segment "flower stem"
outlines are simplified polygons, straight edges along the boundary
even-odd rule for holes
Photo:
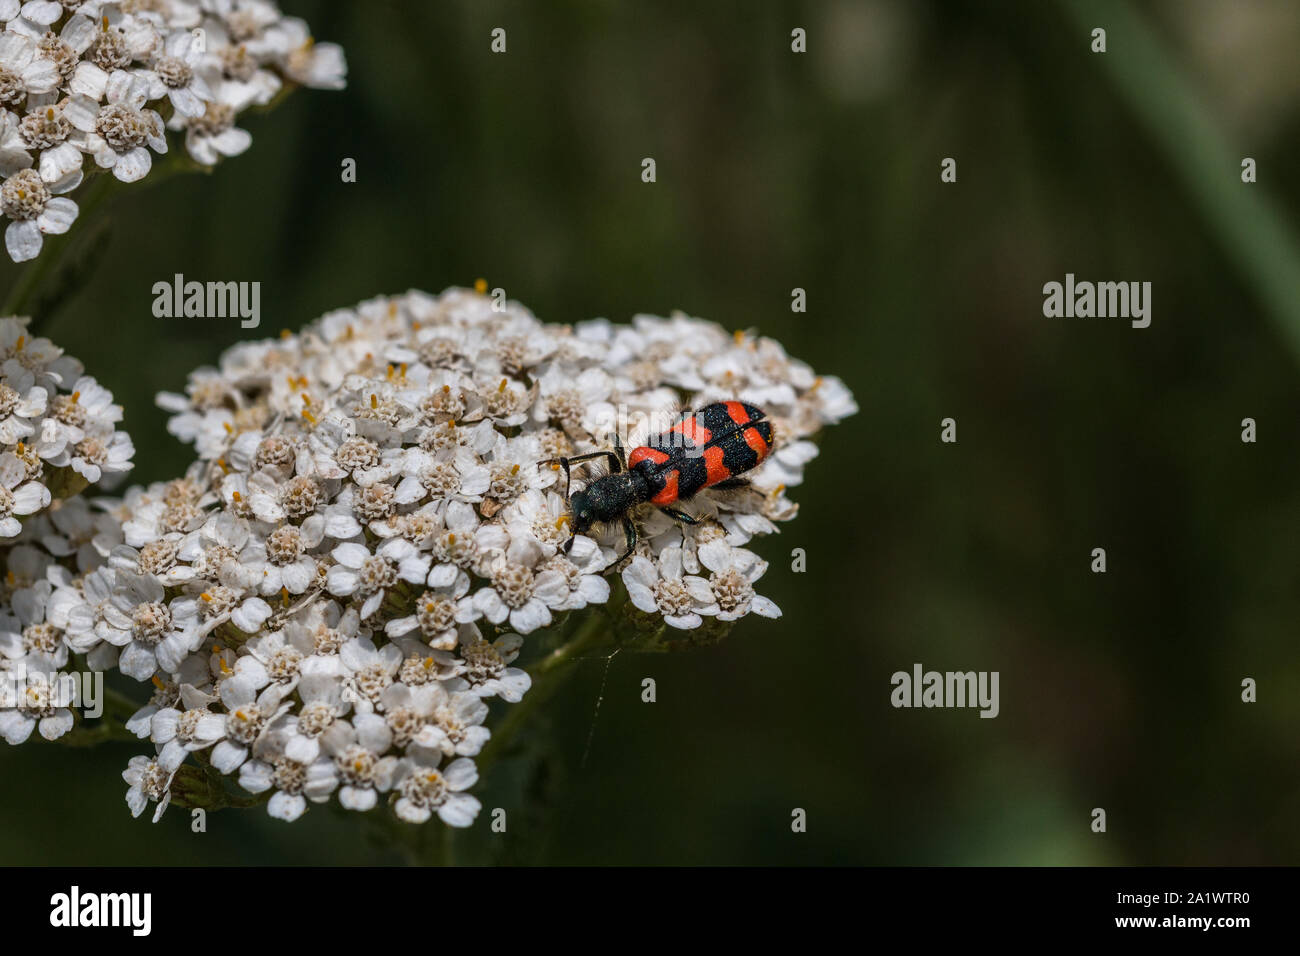
[[[533,680],[532,685],[521,701],[510,709],[477,759],[479,771],[483,772],[506,752],[521,728],[527,726],[533,713],[552,696],[572,670],[566,666],[594,648],[613,642],[612,621],[601,611],[593,609],[572,637],[529,669]]]
[[[87,179],[86,183],[76,197],[79,209],[77,221],[69,231],[49,238],[37,259],[30,264],[10,293],[0,311],[0,315],[30,315],[32,320],[29,329],[34,335],[39,324],[48,320],[49,316],[43,308],[40,315],[33,314],[34,308],[42,302],[38,297],[44,290],[50,275],[59,275],[58,266],[66,260],[72,234],[78,226],[83,228],[92,215],[122,184],[110,173],[95,170]],[[158,165],[145,181],[151,187],[180,174],[197,171],[210,173],[212,168],[203,166],[190,159],[183,149],[177,148],[170,151],[166,160]]]
[[[140,709],[140,705],[121,692],[107,686],[103,688],[105,720],[110,714],[121,718],[123,724]]]
[[[40,254],[27,268],[8,296],[0,313],[6,316],[17,315],[27,315],[46,279],[66,257],[73,229],[50,238]],[[78,220],[83,221],[108,197],[117,181],[113,176],[101,173],[94,177],[78,197]],[[38,316],[33,316],[29,329],[34,335],[38,322]]]
[[[91,727],[78,726],[57,739],[55,743],[65,747],[84,748],[92,747],[112,741],[137,742],[137,738],[118,723],[106,719]]]
[[[80,713],[75,714],[77,724],[72,731],[55,741],[64,746],[83,748],[113,741],[137,741],[136,736],[125,728],[126,721],[139,709],[139,705],[120,692],[106,685],[102,690],[102,712],[92,727],[85,726],[85,722]],[[88,669],[84,657],[78,656],[76,660],[83,671]]]

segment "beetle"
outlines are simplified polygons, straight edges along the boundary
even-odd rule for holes
[[[680,418],[673,426],[625,456],[616,436],[614,449],[544,460],[538,466],[559,465],[566,475],[565,497],[572,515],[572,534],[563,547],[567,554],[577,537],[597,523],[621,521],[628,547],[614,564],[629,556],[637,544],[637,530],[629,514],[638,505],[649,502],[673,519],[690,525],[699,521],[675,506],[706,488],[726,489],[747,486],[749,481],[739,476],[761,464],[773,447],[774,432],[764,410],[738,400],[712,403]],[[610,471],[570,497],[571,466],[604,457]]]

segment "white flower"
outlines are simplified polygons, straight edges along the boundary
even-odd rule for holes
[[[558,554],[544,561],[540,567],[545,571],[552,571],[559,574],[568,587],[570,593],[555,608],[562,611],[579,610],[593,604],[603,604],[608,600],[610,592],[609,582],[600,574],[609,564],[608,559],[591,539],[579,535],[567,554]]]
[[[491,483],[491,472],[469,448],[460,448],[453,454],[442,453],[432,454],[419,447],[413,447],[404,454],[401,467],[404,476],[396,488],[395,499],[400,506],[420,502],[430,496],[439,501],[457,501],[474,502],[482,500]]]
[[[236,675],[244,677],[257,689],[271,683],[276,686],[279,694],[287,695],[293,691],[301,676],[304,665],[314,654],[315,647],[310,635],[301,630],[282,629],[259,635],[246,643],[243,649],[245,653],[241,656],[236,666]]]
[[[42,249],[44,235],[65,233],[78,216],[78,206],[73,200],[54,195],[55,190],[45,183],[40,173],[32,169],[24,169],[12,174],[0,186],[0,210],[12,220],[5,232],[6,249],[14,262],[22,262],[35,258]],[[73,188],[63,183],[57,185],[58,191]]]
[[[109,75],[105,88],[106,101],[95,114],[93,127],[83,130],[81,140],[84,149],[93,156],[97,165],[105,169],[110,169],[118,180],[129,183],[143,179],[152,167],[151,151],[161,154],[168,150],[163,121],[156,111],[145,106],[147,99],[147,83],[135,74],[119,70]]]
[[[777,618],[781,616],[781,611],[774,602],[755,593],[753,585],[766,571],[768,564],[753,553],[743,549],[733,548],[719,554],[706,554],[702,548],[699,559],[714,572],[708,582],[719,620],[730,621],[752,612],[764,617]]]
[[[238,556],[250,538],[248,521],[224,511],[211,516],[198,527],[183,536],[178,554],[179,559],[194,565],[195,569],[210,579],[219,580],[227,584],[225,578],[228,572],[237,578],[242,577],[235,574]],[[159,528],[145,531],[145,541],[153,540],[168,533]],[[165,495],[159,502],[166,508],[167,503]]]
[[[64,666],[68,659],[68,648],[64,645],[62,629],[49,619],[49,608],[53,588],[50,581],[42,580],[14,592],[11,601],[14,614],[0,617],[0,654],[9,659],[17,659],[27,655],[37,655],[53,669]]]
[[[150,801],[158,804],[153,817],[155,823],[160,819],[171,799],[170,787],[175,771],[166,769],[158,760],[144,756],[131,757],[127,770],[123,772],[123,778],[129,785],[126,800],[133,817],[138,817]]]
[[[0,454],[0,538],[13,538],[21,532],[22,526],[17,516],[27,516],[35,513],[48,505],[51,500],[50,490],[38,481],[25,481],[27,470],[20,460],[11,453]]]
[[[99,482],[104,475],[122,473],[131,469],[135,450],[130,436],[124,432],[116,431],[105,437],[90,433],[72,447],[67,464],[92,484]]]
[[[456,646],[459,623],[466,623],[479,617],[471,599],[466,596],[470,588],[470,578],[462,571],[457,571],[454,581],[448,586],[426,590],[415,602],[414,613],[403,617],[394,617],[385,624],[385,633],[391,638],[403,636],[418,628],[424,640],[432,647],[443,650],[452,650]]]
[[[706,581],[697,575],[683,574],[681,547],[674,546],[664,549],[657,562],[640,555],[634,556],[621,575],[631,601],[639,609],[648,613],[660,613],[668,626],[680,629],[694,629],[702,624],[702,615],[717,613],[714,598]]]
[[[551,608],[558,608],[568,600],[570,592],[565,579],[557,570],[546,570],[536,573],[530,568],[502,557],[492,568],[491,586],[482,588],[473,594],[473,607],[493,624],[502,624],[508,620],[510,627],[523,635],[551,624],[552,618]]]
[[[324,756],[306,763],[283,755],[269,755],[264,759],[249,760],[240,766],[239,785],[251,793],[261,793],[273,787],[277,789],[268,802],[268,814],[274,818],[289,822],[296,820],[307,810],[307,801],[318,803],[325,802],[338,785],[338,774],[332,761]]]
[[[109,557],[109,563],[113,567],[144,575],[150,575],[166,587],[173,587],[193,579],[197,573],[193,568],[178,561],[181,542],[181,534],[172,532],[149,542],[140,550],[125,544],[114,547]]]
[[[99,642],[111,637],[116,645],[129,642],[128,622],[122,617],[120,629],[108,623],[107,616],[117,614],[112,602],[116,576],[109,568],[96,568],[84,576],[79,589],[61,587],[51,598],[51,612],[61,620],[66,632],[65,639],[70,649],[77,653],[88,653]]]
[[[816,380],[809,393],[814,400],[816,409],[822,423],[829,424],[836,423],[858,412],[859,408],[851,392],[838,377],[825,376]]]
[[[529,488],[502,512],[502,519],[514,549],[506,552],[509,559],[524,563],[534,563],[544,555],[554,555],[572,536],[569,529],[571,522],[568,505],[561,495],[552,490],[544,491]],[[594,543],[587,538],[583,550],[588,556]]]
[[[388,589],[396,585],[399,580],[411,583],[423,583],[429,572],[430,560],[427,555],[421,555],[413,545],[403,539],[390,539],[383,542],[373,554],[363,545],[348,542],[333,549],[332,556],[337,564],[328,570],[327,586],[330,593],[343,598],[358,594],[365,598],[360,612],[363,619],[376,612],[385,598]]]
[[[392,735],[383,717],[373,713],[362,713],[354,716],[351,722],[341,719],[335,722],[323,736],[322,745],[326,753],[333,758],[342,785],[339,791],[340,803],[347,809],[364,811],[375,807],[380,792],[391,790],[399,759],[394,756],[382,756],[392,744]]]
[[[430,718],[415,737],[415,741],[419,746],[440,750],[446,757],[478,755],[490,737],[490,732],[482,725],[489,713],[488,705],[477,695],[463,690],[447,690],[459,683],[449,681],[426,684],[430,701]]]
[[[345,682],[348,700],[360,711],[370,711],[392,682],[403,660],[403,654],[400,648],[393,644],[387,644],[378,649],[369,638],[360,637],[347,640],[340,652],[340,660],[347,672]]]
[[[478,516],[473,508],[466,503],[453,501],[446,506],[442,527],[433,542],[433,563],[426,581],[432,588],[447,588],[456,581],[463,567],[470,567],[476,564],[481,552],[477,538],[480,525]]]
[[[521,669],[507,666],[516,658],[524,641],[518,634],[507,634],[490,643],[475,634],[467,639],[462,639],[459,673],[468,683],[468,691],[480,697],[496,696],[510,703],[518,702],[531,685],[531,678]]]
[[[789,441],[776,449],[763,463],[759,471],[754,477],[754,484],[763,491],[779,486],[783,488],[796,487],[803,482],[803,467],[818,455],[818,448],[812,441]]]
[[[342,49],[333,43],[315,43],[304,20],[286,18],[265,30],[266,47],[273,52],[289,78],[306,86],[325,89],[341,89],[345,87],[347,68]]]
[[[279,688],[270,686],[259,695],[253,682],[241,675],[226,677],[219,687],[221,701],[226,709],[224,736],[212,750],[211,765],[224,774],[230,774],[239,768],[249,756],[251,748],[274,721],[289,709],[290,704],[282,704]]]
[[[148,70],[136,74],[147,82],[147,96],[149,100],[168,98],[177,114],[186,117],[201,117],[213,95],[206,82],[196,70],[204,52],[191,32],[184,30],[173,31],[167,38],[163,52],[154,58]]]
[[[242,154],[252,145],[251,133],[235,125],[236,110],[224,102],[205,102],[203,112],[196,116],[184,117],[185,141],[186,150],[195,161],[206,166],[213,166],[223,157],[234,157]]]
[[[304,593],[314,581],[316,573],[316,560],[309,552],[321,543],[325,530],[325,519],[320,515],[312,515],[299,525],[283,523],[262,537],[253,538],[240,554],[239,561],[242,568],[256,580],[260,577],[260,590],[263,595],[279,594],[283,590],[295,595]]]
[[[568,432],[594,431],[598,420],[603,417],[603,408],[613,389],[614,382],[609,373],[599,368],[588,368],[575,375],[568,369],[555,364],[539,380],[539,396],[535,417],[540,421],[552,421]]]
[[[336,720],[346,715],[350,707],[343,694],[343,684],[335,675],[321,674],[309,674],[302,679],[297,688],[302,704],[298,712],[285,715],[280,731],[285,756],[301,763],[310,764],[320,755],[320,738]]]
[[[187,598],[175,598],[168,602],[162,585],[154,576],[118,571],[117,588],[105,613],[106,623],[116,631],[126,633],[130,640],[122,651],[119,666],[123,673],[141,681],[149,679],[158,670],[175,671],[186,654],[194,650],[198,615],[195,600]]]
[[[6,445],[13,445],[36,432],[35,424],[46,411],[48,394],[45,388],[28,384],[24,390],[22,381],[12,383],[5,381],[0,384],[0,441]]]
[[[212,746],[226,734],[226,722],[222,715],[208,711],[208,706],[215,698],[187,684],[180,688],[180,696],[185,710],[167,707],[157,710],[150,718],[150,738],[159,748],[158,762],[168,770],[177,769],[188,754]]]
[[[165,708],[175,708],[180,702],[179,685],[172,681],[165,681],[156,676],[153,681],[155,689],[148,703],[126,720],[125,728],[140,739],[148,738],[152,732],[152,716]]]
[[[18,171],[33,166],[33,160],[29,151],[32,147],[23,134],[22,122],[18,116],[0,107],[0,177],[6,177]]]
[[[58,739],[74,727],[74,718],[69,706],[73,700],[73,691],[69,681],[59,678],[55,672],[55,665],[38,654],[26,659],[28,666],[11,669],[3,676],[16,681],[17,705],[0,709],[0,735],[11,745],[21,744],[28,739],[34,729],[38,729],[41,736],[48,740]]]
[[[59,73],[54,63],[50,60],[38,55],[37,44],[29,38],[13,32],[0,33],[0,99],[9,104],[20,105],[28,93],[47,93],[57,88],[60,78]]]
[[[399,818],[407,822],[417,824],[426,822],[435,812],[444,823],[457,827],[471,826],[481,808],[480,800],[463,792],[478,781],[477,769],[471,760],[463,757],[453,761],[441,770],[437,769],[440,755],[423,752],[415,756],[404,758],[396,770],[397,787],[399,795],[393,807]]]
[[[82,373],[82,366],[76,359],[66,354],[46,338],[32,337],[27,328],[29,319],[21,317],[0,318],[0,357],[3,361],[0,372],[12,387],[22,392],[33,385],[44,388],[50,395]]]

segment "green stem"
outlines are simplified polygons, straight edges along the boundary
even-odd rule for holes
[[[173,803],[188,809],[201,808],[210,811],[223,809],[256,807],[267,803],[275,793],[274,787],[257,794],[251,794],[236,785],[233,789],[228,786],[229,781],[211,765],[206,752],[198,751],[193,754],[196,763],[184,763],[173,779],[172,788]]]
[[[137,738],[121,725],[106,719],[101,721],[93,727],[78,726],[55,741],[62,746],[78,748],[87,748],[114,741],[137,742]]]
[[[105,720],[111,715],[120,717],[123,723],[137,712],[141,706],[126,695],[109,687],[105,686],[103,690],[104,716]]]
[[[589,616],[584,620],[574,636],[529,669],[533,684],[518,704],[513,704],[476,761],[481,774],[507,751],[521,728],[527,726],[533,713],[552,696],[572,670],[567,666],[594,648],[612,642],[612,623],[601,610],[593,608]]]
[[[27,267],[7,298],[0,313],[7,316],[29,314],[29,308],[45,279],[63,260],[69,247],[69,242],[78,222],[83,222],[109,195],[117,181],[111,174],[97,173],[77,197],[79,210],[77,220],[67,232],[48,239],[38,257]],[[29,329],[34,335],[38,322],[37,317],[33,316]]]
[[[57,739],[57,743],[69,747],[86,748],[113,741],[137,741],[137,737],[125,728],[126,721],[139,709],[139,705],[120,692],[106,686],[102,690],[102,713],[93,726],[86,726],[80,712],[73,711],[77,724],[72,731]],[[84,656],[77,659],[80,669],[85,670]]]
[[[122,184],[109,172],[93,171],[76,197],[79,209],[77,220],[68,232],[48,238],[40,255],[26,269],[6,300],[0,315],[31,315],[29,330],[34,334],[39,324],[49,317],[32,315],[31,311],[50,274],[57,274],[57,267],[66,259],[72,234],[79,227],[84,228],[91,216]],[[156,185],[182,173],[212,170],[193,161],[185,152],[182,144],[173,141],[169,145],[168,158],[153,169],[143,182],[151,186]]]

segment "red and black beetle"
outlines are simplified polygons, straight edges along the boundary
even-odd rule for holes
[[[688,500],[704,488],[736,488],[749,483],[738,476],[756,467],[773,447],[773,430],[762,409],[737,401],[712,403],[681,418],[667,431],[653,437],[625,457],[616,437],[616,449],[542,461],[538,465],[558,464],[566,473],[565,497],[571,507],[573,534],[564,546],[566,553],[572,546],[575,536],[586,532],[594,523],[621,521],[628,545],[616,564],[633,551],[638,536],[629,512],[647,501],[678,521],[693,525],[698,520],[672,505]],[[569,497],[570,466],[601,457],[606,457],[610,472]]]

